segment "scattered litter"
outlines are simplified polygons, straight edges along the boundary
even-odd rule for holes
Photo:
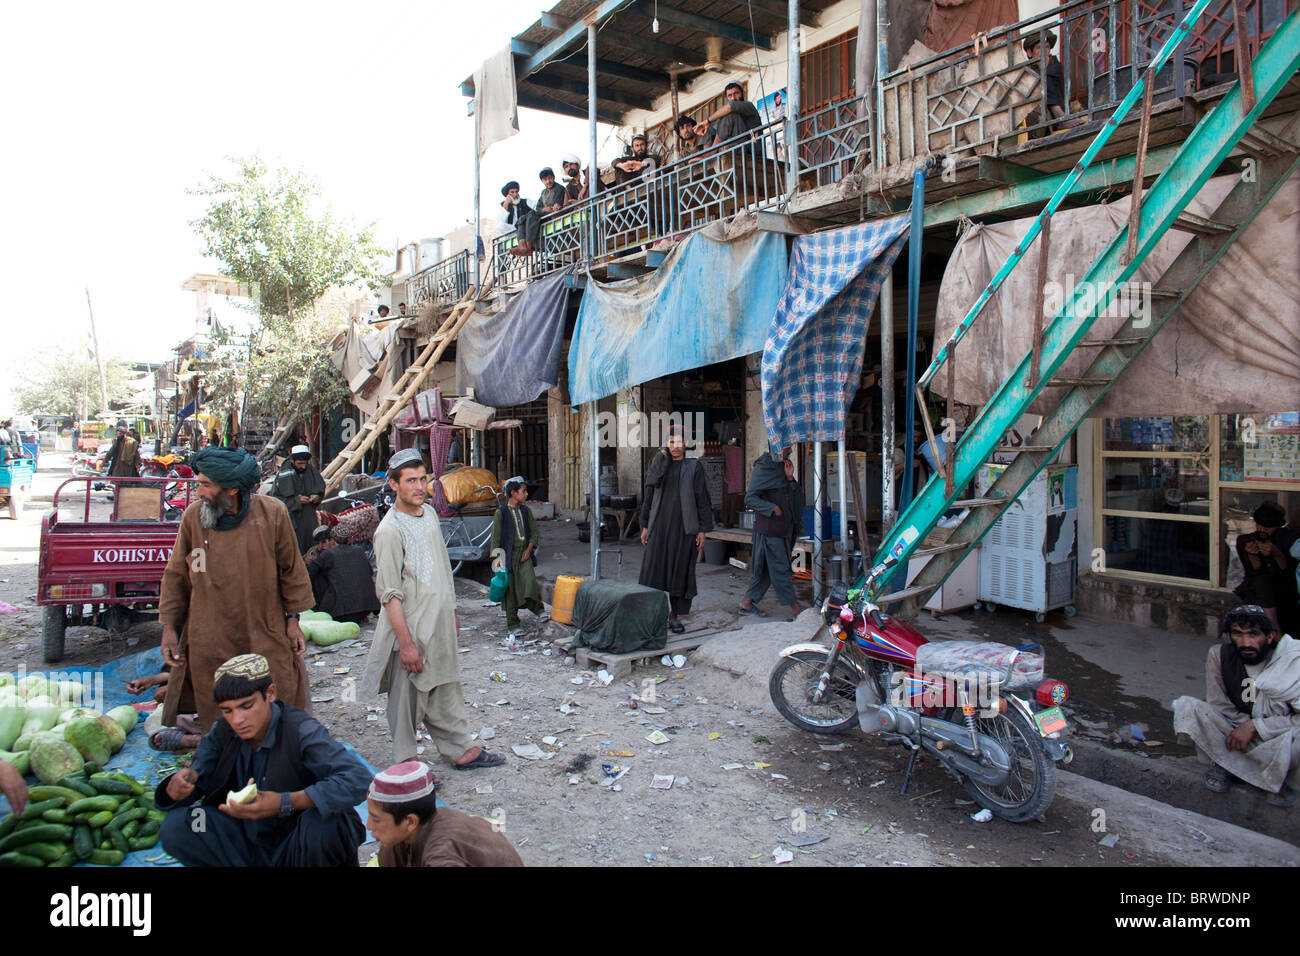
[[[1151,740],[1144,740],[1143,743],[1148,747],[1158,747],[1163,745],[1163,742],[1159,741]]]
[[[471,649],[467,647],[457,648],[457,654],[462,654],[469,653]]]
[[[772,853],[773,859],[775,864],[782,864],[792,862],[793,858],[793,853],[782,846],[778,846],[773,849]]]
[[[536,744],[531,743],[522,745],[513,745],[512,750],[518,756],[529,760],[546,759],[549,755],[545,752]]]
[[[644,739],[654,744],[659,745],[669,742],[670,738],[661,731],[655,730]]]
[[[423,745],[417,745],[417,755],[423,754],[427,748]]]
[[[580,676],[573,678],[569,681],[571,684],[580,685],[584,683],[583,677]]]
[[[369,722],[378,721],[379,717],[375,714],[367,714],[365,719]]]
[[[507,675],[501,671],[495,670],[489,673],[490,679],[497,682],[505,682],[507,679]]]
[[[925,793],[909,798],[913,801],[939,793],[942,791],[942,788]]]
[[[571,715],[579,705],[575,702],[565,702],[558,708],[559,712],[565,715]]]
[[[786,775],[774,772],[770,776],[774,779],[782,780],[786,780],[790,779]]]
[[[795,837],[787,841],[791,846],[798,847],[808,847],[820,843],[829,839],[829,835],[824,833],[807,833]]]
[[[667,711],[662,707],[651,705],[643,708],[642,709],[644,713],[654,715],[663,714]]]
[[[1134,723],[1130,725],[1130,734],[1132,738],[1138,741],[1144,741],[1145,739],[1143,725]]]
[[[576,775],[571,775],[568,779],[569,785],[578,785],[580,782],[580,777]]]
[[[657,858],[655,854],[651,853],[647,853],[643,855],[647,862],[654,862]]]
[[[497,707],[508,705],[511,702],[507,699],[500,699],[487,705]]]
[[[617,757],[635,757],[635,751],[628,749],[622,749],[620,750],[607,750],[605,753],[606,756]]]
[[[0,615],[6,615],[20,612],[23,607],[16,605],[12,605],[5,602],[0,602]]]
[[[334,668],[333,673],[334,675],[338,676],[347,675],[350,671],[350,666],[340,666]]]
[[[686,656],[679,653],[672,656],[672,665],[678,668],[681,668],[686,664]]]
[[[670,667],[674,666],[673,661],[672,655],[665,654],[660,660],[661,664],[666,667]]]
[[[592,758],[591,754],[583,753],[574,758],[565,769],[567,772],[575,774],[583,772],[589,767]]]
[[[675,778],[674,775],[665,775],[655,774],[652,779],[651,788],[655,789],[666,790],[671,789]]]
[[[714,740],[718,739],[722,737],[721,733],[715,731],[708,734],[708,740]]]
[[[838,743],[836,744],[823,744],[819,745],[820,750],[828,752],[839,752],[845,750],[849,746],[845,743]]]
[[[823,762],[818,764],[818,769],[824,772],[828,772],[833,768],[829,762]]]
[[[752,769],[768,769],[771,765],[770,763],[760,762],[755,762],[750,765]]]
[[[730,763],[721,765],[721,770],[727,771],[743,769],[744,765],[740,763]]]
[[[1111,833],[1105,836],[1098,841],[1099,845],[1109,848],[1115,847],[1119,839],[1118,834]]]
[[[496,736],[495,727],[486,726],[481,729],[478,737],[482,740],[488,740],[492,739]]]
[[[476,793],[482,795],[494,793],[493,785],[490,783],[478,784],[475,789]]]
[[[556,746],[558,739],[556,736],[551,736],[550,735],[542,737],[542,743],[549,746]]]
[[[609,686],[613,681],[613,675],[603,668],[597,672],[596,676],[602,685]]]
[[[878,787],[882,785],[886,782],[883,778],[869,785],[869,788],[874,788]],[[973,804],[973,801],[969,802]]]
[[[991,821],[993,817],[992,813],[989,809],[985,808],[976,813],[971,815],[972,820],[979,823],[986,823]]]
[[[874,824],[867,824],[860,830],[860,835],[865,835],[873,828]]]
[[[324,703],[333,701],[335,697],[326,695],[327,696],[313,696],[311,699],[312,703]]]

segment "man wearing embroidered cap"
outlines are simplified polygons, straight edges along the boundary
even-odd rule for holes
[[[293,523],[300,553],[305,553],[313,546],[313,537],[317,524],[317,506],[322,500],[325,490],[325,485],[321,474],[311,463],[310,449],[305,445],[295,445],[291,450],[290,459],[278,472],[271,494],[285,504]]]
[[[498,824],[445,807],[437,807],[433,776],[429,768],[418,761],[408,761],[392,767],[376,776],[369,790],[367,827],[381,846],[377,862],[380,867],[478,867],[524,866],[510,839],[497,829]]]
[[[365,834],[354,808],[365,795],[369,772],[358,758],[330,736],[324,727],[300,709],[279,702],[267,659],[257,654],[244,654],[226,661],[215,672],[211,697],[220,708],[221,718],[202,738],[191,766],[163,779],[154,792],[158,808],[167,812],[159,834],[165,849],[186,866],[357,866],[357,849]],[[252,784],[256,789],[241,802],[231,797]]]
[[[388,692],[387,712],[395,762],[414,758],[417,753],[416,728],[423,724],[441,755],[462,770],[502,765],[504,759],[470,742],[457,654],[456,597],[448,558],[436,510],[425,503],[427,474],[420,451],[409,448],[392,456],[387,467],[388,484],[396,503],[379,524],[373,538],[377,569],[375,586],[382,608],[368,656],[361,691],[369,697]]]
[[[197,711],[204,732],[219,718],[212,696],[213,674],[224,661],[244,653],[259,653],[268,660],[282,701],[297,707],[309,707],[306,673],[300,656],[305,642],[296,617],[314,605],[311,585],[286,509],[276,500],[253,493],[261,477],[257,460],[245,451],[207,447],[193,457],[199,499],[185,510],[162,581],[159,613],[164,663],[172,668],[162,723],[174,727],[177,714]]]
[[[539,617],[545,612],[535,572],[536,558],[539,536],[537,525],[525,503],[529,494],[525,480],[517,476],[505,482],[506,503],[499,507],[494,518],[491,544],[494,567],[504,567],[509,574],[507,588],[502,602],[507,624],[512,634],[520,625],[518,611],[523,607]]]

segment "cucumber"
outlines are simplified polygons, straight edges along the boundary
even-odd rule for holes
[[[80,794],[84,797],[96,797],[99,793],[84,778],[74,775],[69,775],[60,779],[58,786],[69,789]]]
[[[37,858],[28,856],[17,852],[8,852],[0,855],[0,867],[43,867],[45,862]]]
[[[73,816],[63,809],[58,808],[45,811],[42,815],[42,818],[45,822],[58,824],[69,825],[73,824],[74,820]]]
[[[74,829],[74,841],[73,845],[77,859],[84,860],[88,858],[93,848],[92,837],[90,827],[81,824]]]
[[[116,795],[133,795],[133,786],[102,773],[95,773],[88,776],[89,783],[101,794]]]
[[[34,842],[48,842],[67,843],[71,841],[73,834],[73,828],[69,826],[52,824],[42,824],[25,828],[11,834],[0,841],[0,852],[5,852]]]
[[[141,824],[141,820],[133,820],[121,828],[122,835],[129,841],[136,836],[140,828]]]
[[[66,851],[66,845],[37,842],[24,845],[21,852],[26,855],[38,858],[46,863],[52,863],[61,858]]]
[[[112,810],[105,810],[93,814],[84,822],[93,829],[105,827],[111,822],[113,815]]]
[[[78,858],[74,850],[69,849],[56,861],[49,863],[48,866],[52,868],[67,867],[73,866],[78,862]]]
[[[98,849],[104,851],[113,851],[114,847],[112,841],[104,838],[98,845]]]
[[[68,811],[74,815],[86,812],[96,813],[102,811],[110,811],[110,818],[116,811],[120,803],[115,797],[104,795],[91,797],[84,798],[67,807]]]
[[[141,821],[141,825],[136,834],[137,837],[147,837],[159,833],[161,824],[159,821],[150,818],[145,820]]]
[[[157,810],[156,800],[153,792],[151,791],[137,797],[137,805],[145,807],[152,811]]]
[[[110,826],[105,829],[113,848],[121,852],[124,856],[131,851],[126,839],[119,829]]]
[[[87,778],[94,774],[101,772],[102,768],[99,764],[89,761],[87,761],[84,765],[81,772]]]
[[[146,792],[145,786],[128,775],[121,771],[115,771],[108,774],[110,778],[116,780],[129,786],[133,795],[138,797]]]
[[[88,794],[60,785],[40,785],[29,788],[29,800],[39,802],[61,797],[65,799],[68,805],[81,799],[85,796],[91,796],[95,794]]]
[[[148,811],[142,808],[135,808],[119,814],[114,817],[109,825],[109,829],[120,829],[127,824],[133,822],[138,821],[148,816]]]
[[[10,814],[0,821],[0,839],[2,839],[14,830],[19,819],[16,815]]]
[[[135,851],[149,849],[156,845],[160,836],[156,832],[147,836],[139,836],[128,841],[131,850]]]
[[[127,799],[127,800],[119,804],[114,812],[114,816],[118,817],[137,808],[136,801],[133,799]]]
[[[121,864],[125,858],[125,853],[117,850],[108,850],[101,849],[92,851],[87,862],[93,865],[106,866],[117,866]]]
[[[65,798],[60,797],[35,803],[28,803],[22,816],[22,820],[29,820],[38,817],[46,811],[60,808],[64,806],[66,802]]]

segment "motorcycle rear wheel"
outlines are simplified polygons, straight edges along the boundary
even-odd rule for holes
[[[843,733],[857,726],[856,687],[861,678],[857,670],[842,658],[837,661],[822,704],[815,704],[812,700],[830,652],[829,647],[816,650],[801,650],[779,661],[769,678],[769,694],[778,712],[793,725],[803,730],[825,734]]]
[[[1053,800],[1057,782],[1056,766],[1044,750],[1040,734],[1020,714],[1009,707],[1006,712],[991,718],[976,717],[976,730],[999,741],[1013,759],[1010,777],[1005,785],[998,787],[987,786],[965,778],[964,786],[977,803],[1008,822],[1026,822],[1042,815]],[[960,724],[965,721],[958,709],[951,719]]]

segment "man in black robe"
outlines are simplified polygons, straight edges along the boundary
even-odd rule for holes
[[[648,469],[644,499],[640,515],[641,540],[645,550],[639,578],[639,584],[668,592],[670,600],[669,628],[676,634],[685,631],[678,615],[689,614],[692,599],[697,594],[695,566],[705,541],[705,533],[714,527],[712,506],[703,470],[698,459],[685,457],[685,444],[680,426],[672,426],[669,431],[667,447],[656,454]]]
[[[778,459],[768,451],[756,460],[745,498],[745,505],[756,513],[752,536],[751,579],[739,609],[741,614],[767,616],[757,606],[771,586],[775,591],[779,602],[791,608],[792,620],[801,612],[793,586],[791,557],[802,518],[803,492],[793,475],[793,466],[787,449],[784,456]]]
[[[331,534],[318,541],[313,549],[317,552],[313,560],[307,564],[316,603],[315,610],[327,612],[337,621],[363,623],[370,613],[378,613],[380,606],[375,590],[372,570],[364,550],[359,546],[341,543]]]
[[[305,554],[313,545],[313,534],[318,525],[316,505],[323,499],[325,486],[321,473],[310,463],[311,455],[310,450],[305,444],[292,447],[290,459],[276,476],[272,495],[285,504],[293,524],[300,552]]]

